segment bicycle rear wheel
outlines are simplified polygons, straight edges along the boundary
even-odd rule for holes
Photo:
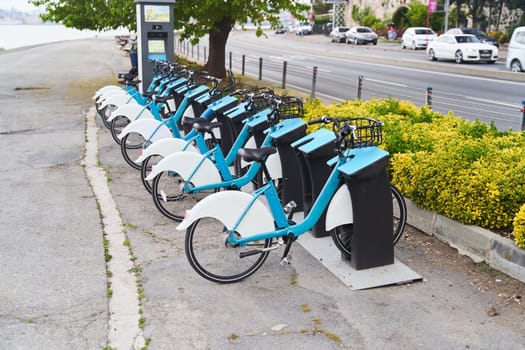
[[[185,250],[188,261],[194,270],[201,276],[208,280],[219,283],[232,283],[240,281],[249,276],[259,269],[265,261],[270,251],[265,251],[252,255],[241,258],[240,253],[244,251],[251,251],[270,247],[272,239],[269,239],[251,242],[244,247],[238,247],[227,246],[225,243],[229,233],[222,223],[218,219],[208,218],[202,218],[192,224],[187,230],[185,241]]]
[[[134,161],[141,155],[142,149],[144,144],[145,140],[143,136],[137,133],[130,133],[122,138],[120,146],[122,155],[125,161],[133,168],[139,170],[141,169],[141,164]]]
[[[199,201],[206,196],[216,191],[215,189],[197,192],[195,193],[188,193],[183,190],[186,181],[174,171],[165,171],[160,173],[153,179],[152,186],[152,195],[154,203],[157,208],[162,214],[171,219],[179,222],[184,219],[186,211],[190,209]]]
[[[401,237],[406,225],[407,215],[406,202],[398,189],[392,184],[390,185],[392,195],[393,213],[393,244],[395,245]],[[348,257],[351,257],[351,249],[353,233],[353,224],[346,224],[337,227],[331,231],[331,236],[336,246],[342,253]]]

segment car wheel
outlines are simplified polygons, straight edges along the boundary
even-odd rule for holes
[[[355,39],[353,41],[354,45],[358,45],[359,43],[357,38],[353,38]]]
[[[406,46],[403,40],[401,40],[401,48],[404,49],[406,48]]]
[[[497,61],[493,60],[490,60],[486,62],[489,64],[493,64]]]
[[[412,48],[413,50],[417,50],[417,47],[415,41],[413,41],[412,44]]]
[[[377,45],[377,41],[375,41],[377,40],[373,41],[373,45]]]
[[[521,64],[518,60],[513,60],[511,64],[510,69],[513,72],[520,72],[524,69],[523,68]]]
[[[461,50],[457,50],[455,54],[455,62],[459,64],[463,63],[463,55]]]
[[[435,53],[433,49],[430,49],[428,53],[428,56],[431,61],[435,61],[437,60],[437,56],[436,58]]]

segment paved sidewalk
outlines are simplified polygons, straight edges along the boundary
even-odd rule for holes
[[[524,284],[485,266],[458,255],[456,251],[413,229],[408,230],[396,249],[396,257],[425,278],[423,282],[358,291],[351,291],[299,245],[293,247],[293,265],[283,268],[278,263],[279,253],[272,253],[266,263],[253,277],[235,285],[217,285],[202,279],[188,265],[183,248],[184,234],[175,230],[175,224],[157,211],[141,183],[138,172],[127,165],[107,130],[98,119],[99,162],[107,172],[109,186],[129,241],[143,290],[142,308],[144,321],[143,334],[149,342],[148,349],[506,349],[525,349],[525,329]],[[0,296],[0,349],[101,349],[108,344],[108,303],[102,226],[96,201],[80,162],[83,156],[85,137],[85,113],[92,104],[90,98],[95,90],[118,72],[127,70],[129,61],[111,40],[99,39],[47,45],[0,54],[0,101],[4,102],[0,114],[0,146],[8,153],[7,164],[0,173],[1,190],[0,223],[0,264],[2,271]]]

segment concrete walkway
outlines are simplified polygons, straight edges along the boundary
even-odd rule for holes
[[[396,248],[396,257],[424,277],[423,282],[358,291],[351,291],[299,245],[293,246],[293,265],[283,268],[278,263],[279,253],[271,254],[265,265],[252,277],[235,285],[217,285],[202,279],[190,267],[184,255],[183,234],[175,230],[175,224],[161,215],[142,186],[137,172],[125,164],[118,147],[100,121],[88,113],[93,92],[129,66],[129,61],[111,40],[98,39],[48,45],[0,54],[0,145],[7,154],[7,166],[0,171],[1,197],[0,265],[3,271],[0,291],[0,349],[101,349],[110,344],[110,303],[123,301],[108,299],[108,277],[115,278],[117,268],[106,269],[103,218],[81,161],[84,157],[86,117],[98,127],[98,165],[104,168],[111,194],[120,219],[138,282],[127,292],[139,294],[141,315],[139,326],[144,345],[129,339],[130,349],[145,345],[151,349],[525,349],[525,309],[522,299],[525,289],[523,284],[482,264],[476,264],[435,239],[410,228]]]

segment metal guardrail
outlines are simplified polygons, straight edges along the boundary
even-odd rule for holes
[[[516,124],[521,130],[525,130],[525,100],[520,104],[510,104],[467,95],[459,95],[437,90],[430,87],[423,89],[411,87],[406,85],[386,82],[360,76],[355,81],[355,85],[350,85],[344,90],[348,92],[355,91],[355,95],[346,94],[350,100],[355,96],[356,99],[367,100],[374,98],[393,98],[412,102],[417,106],[427,105],[435,111],[445,114],[452,112],[456,115],[469,120],[479,120],[489,124],[493,122],[501,130],[515,129]],[[317,66],[312,67],[311,73],[303,66],[293,65],[285,61],[281,62],[243,54],[240,60],[240,69],[232,69],[245,75],[248,70],[257,72],[256,76],[258,80],[263,80],[265,69],[274,72],[282,72],[281,88],[286,88],[289,77],[299,77],[304,78],[309,74],[311,74],[311,85],[310,94],[312,98],[316,97],[316,89],[321,78],[320,72]],[[184,55],[189,58],[206,61],[206,47],[204,47],[204,55],[200,57],[200,47],[195,48],[187,41],[180,41],[175,46],[179,54]],[[229,69],[233,68],[234,55],[229,51],[227,62]]]

